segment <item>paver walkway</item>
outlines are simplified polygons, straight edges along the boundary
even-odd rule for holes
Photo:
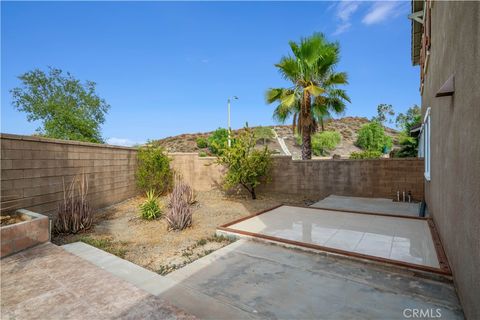
[[[184,312],[161,299],[107,272],[51,243],[47,243],[0,260],[1,272],[1,319],[111,319],[115,318],[128,319],[193,319],[194,317]]]

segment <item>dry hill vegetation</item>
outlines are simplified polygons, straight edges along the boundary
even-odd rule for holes
[[[355,144],[357,137],[357,133],[361,126],[370,122],[367,118],[361,117],[346,117],[338,119],[333,119],[327,122],[325,128],[326,131],[335,131],[341,133],[342,140],[335,150],[333,150],[327,158],[331,158],[334,154],[339,155],[343,158],[348,158],[351,153],[357,151],[362,151]],[[154,141],[165,148],[169,152],[202,152],[209,155],[208,148],[197,148],[197,138],[208,138],[212,132],[205,133],[183,134],[177,136],[169,137]],[[299,158],[301,154],[301,147],[296,142],[290,125],[269,126],[274,129],[279,137],[283,138],[289,150],[292,154],[294,158]],[[278,154],[284,154],[277,140],[274,139],[267,142],[268,148]],[[394,145],[397,145],[398,132],[392,128],[385,127],[386,134],[393,137]],[[258,141],[259,146],[262,146],[262,141]]]

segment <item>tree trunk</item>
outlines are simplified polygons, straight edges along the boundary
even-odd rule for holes
[[[320,119],[321,125],[321,130],[322,132],[325,131],[324,124],[324,120],[323,115]]]
[[[312,125],[311,108],[311,100],[310,93],[305,90],[304,89],[301,109],[301,117],[302,145],[302,160],[310,160],[312,155],[311,142],[311,129]]]
[[[255,190],[253,187],[250,191],[252,198],[254,201],[256,199],[256,195]]]

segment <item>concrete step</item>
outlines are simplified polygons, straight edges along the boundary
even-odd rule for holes
[[[255,319],[255,316],[224,301],[219,300],[192,288],[188,284],[188,279],[183,279],[179,281],[169,277],[165,277],[104,251],[82,242],[76,242],[62,246],[65,250],[87,261],[125,281],[129,282],[151,294],[158,296],[169,302],[179,308],[202,319]]]

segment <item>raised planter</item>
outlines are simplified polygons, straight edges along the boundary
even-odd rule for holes
[[[48,242],[50,238],[49,217],[23,209],[21,209],[16,211],[12,218],[16,222],[0,227],[1,248],[0,255],[1,258],[34,246],[43,243]]]

